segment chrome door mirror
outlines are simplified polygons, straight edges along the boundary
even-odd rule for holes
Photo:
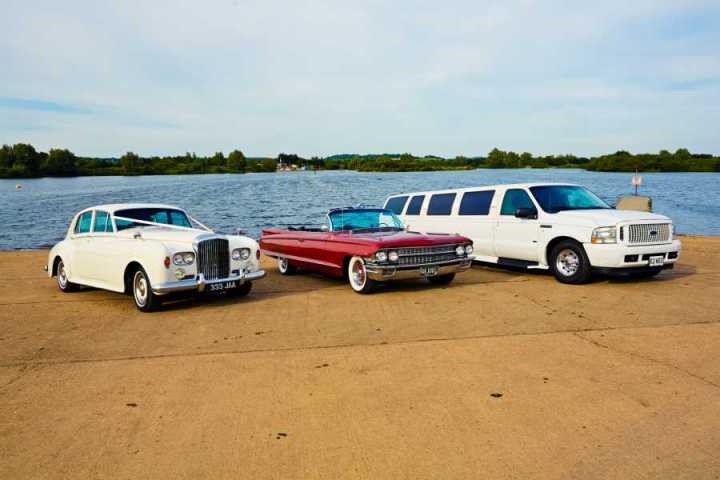
[[[326,225],[321,225],[320,230],[324,232],[325,232],[329,231],[329,227]]]
[[[244,230],[240,228],[237,228],[235,232],[235,234],[239,236],[243,236],[247,235],[247,232]]]

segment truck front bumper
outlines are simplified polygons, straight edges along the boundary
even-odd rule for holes
[[[246,282],[257,280],[262,278],[266,275],[264,270],[259,270],[252,272],[241,272],[240,274],[221,279],[206,280],[201,273],[194,278],[159,284],[151,286],[153,291],[156,295],[164,295],[175,292],[190,291],[194,290],[202,292],[211,284],[222,284],[226,282],[237,282],[237,287]]]
[[[465,258],[447,263],[408,266],[394,265],[366,265],[366,271],[368,278],[377,281],[385,281],[418,278],[425,278],[457,273],[465,271],[471,267],[473,261],[469,258]]]
[[[631,270],[635,268],[639,270],[650,268],[668,268],[679,260],[681,249],[681,242],[677,239],[669,243],[653,245],[645,245],[605,244],[597,244],[585,243],[584,247],[593,269],[604,270],[616,269],[623,270]],[[663,265],[655,267],[649,267],[649,257],[664,255]]]

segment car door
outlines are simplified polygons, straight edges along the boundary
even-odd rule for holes
[[[76,222],[72,236],[72,240],[74,253],[71,268],[71,275],[75,281],[92,279],[92,271],[93,267],[92,258],[90,257],[93,216],[94,212],[90,210],[80,214]]]
[[[527,191],[521,188],[512,188],[505,191],[499,213],[495,222],[494,245],[495,257],[522,260],[533,262],[538,262],[538,241],[539,223],[537,219],[537,207]],[[529,209],[535,212],[534,217],[521,218],[517,216],[519,209]]]
[[[103,284],[111,283],[111,280],[118,277],[122,278],[122,271],[119,275],[117,271],[117,262],[114,261],[118,253],[111,245],[113,233],[112,222],[110,216],[107,212],[100,210],[96,210],[93,219],[93,225],[91,234],[87,236],[87,242],[84,248],[84,255],[87,260],[87,272],[86,277],[96,283]]]

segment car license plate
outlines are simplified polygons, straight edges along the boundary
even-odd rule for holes
[[[420,267],[420,274],[423,276],[432,276],[436,275],[438,271],[438,267],[436,266],[426,266],[424,267]]]
[[[664,263],[664,255],[661,255],[657,256],[650,256],[649,259],[649,266],[652,267],[662,266]]]
[[[223,282],[213,283],[208,285],[208,290],[212,292],[216,291],[220,291],[230,289],[236,288],[237,286],[237,282],[235,281],[226,281],[228,282]]]

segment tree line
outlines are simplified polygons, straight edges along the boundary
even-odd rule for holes
[[[53,148],[46,152],[37,151],[32,145],[20,143],[13,145],[3,145],[0,149],[0,178],[18,178],[104,175],[143,175],[272,172],[280,166],[316,170],[333,170],[346,169],[367,172],[389,172],[455,170],[467,170],[481,168],[580,168],[594,171],[691,172],[720,172],[720,157],[707,154],[694,154],[685,149],[679,149],[674,152],[663,150],[657,153],[634,154],[625,151],[594,157],[579,157],[572,155],[535,156],[527,152],[519,153],[494,149],[483,157],[470,157],[458,156],[451,158],[430,155],[418,157],[408,153],[396,154],[388,153],[373,155],[341,154],[324,158],[314,157],[307,159],[294,154],[281,153],[275,158],[249,158],[236,148],[226,156],[220,151],[211,156],[199,156],[194,153],[176,156],[159,156],[143,157],[132,152],[128,152],[119,158],[102,158],[80,157],[66,149]]]

